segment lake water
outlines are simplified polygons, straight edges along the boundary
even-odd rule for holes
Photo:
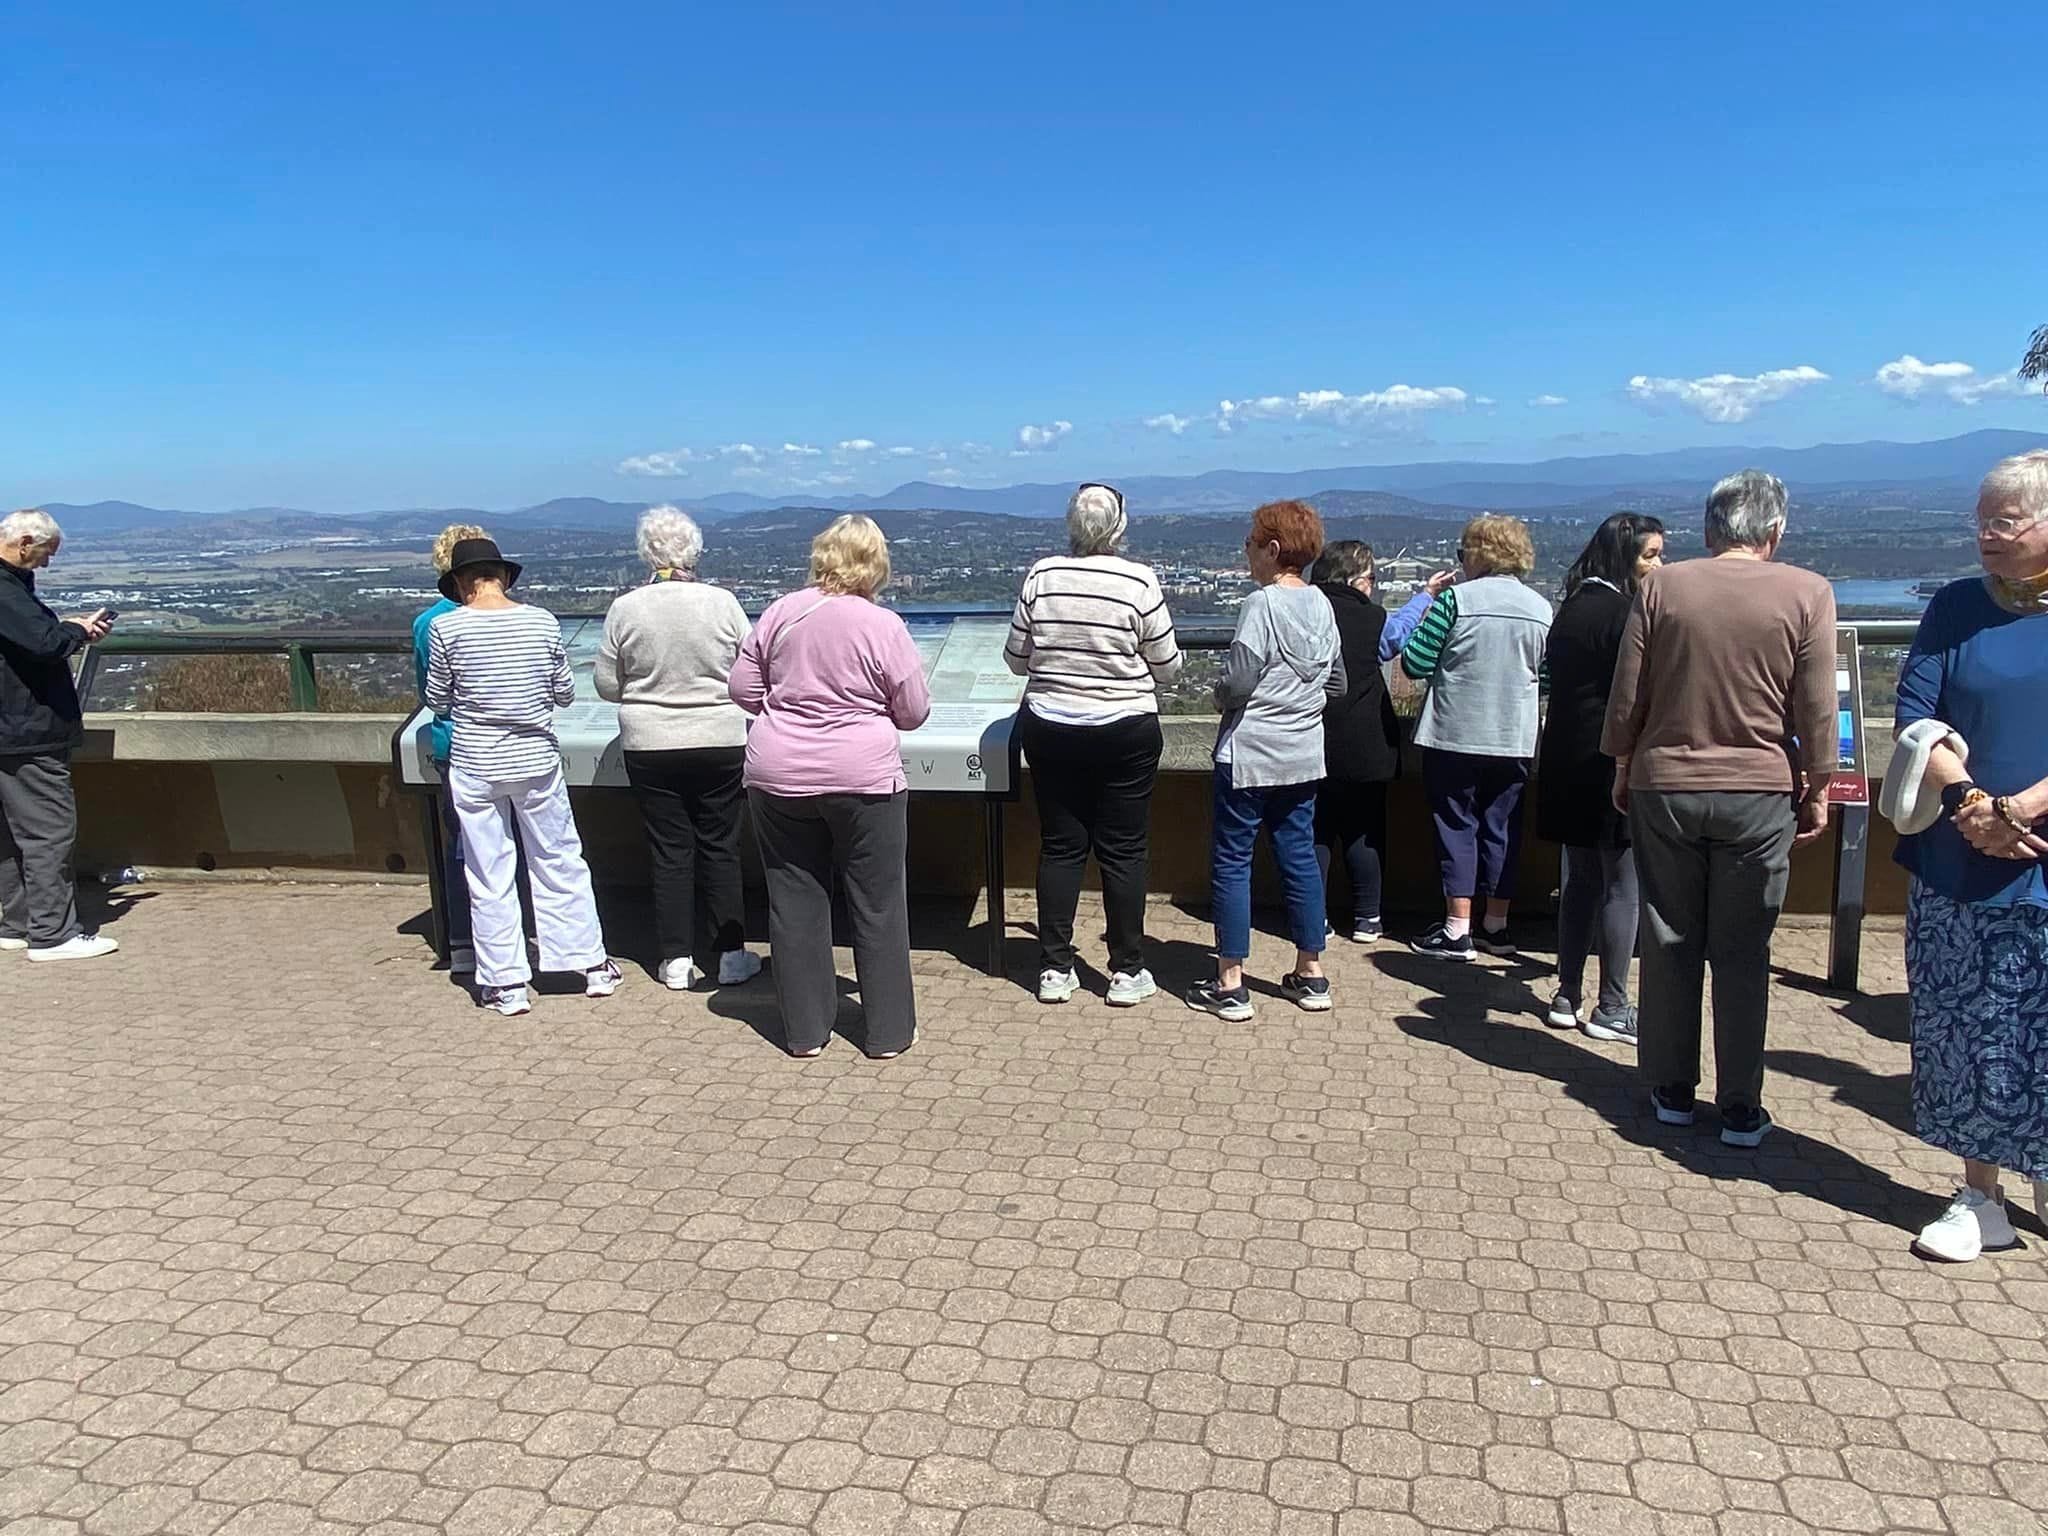
[[[1905,614],[1917,614],[1925,609],[1928,599],[1915,593],[1920,579],[1904,580],[1845,579],[1831,581],[1838,608],[1881,608]]]

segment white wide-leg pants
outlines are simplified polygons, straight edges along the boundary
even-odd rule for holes
[[[461,834],[469,890],[478,985],[486,987],[520,987],[531,980],[518,895],[519,844],[514,839],[515,823],[524,846],[536,923],[541,969],[550,972],[585,971],[605,964],[608,957],[599,922],[590,875],[560,768],[536,777],[495,783],[451,766],[448,783]]]

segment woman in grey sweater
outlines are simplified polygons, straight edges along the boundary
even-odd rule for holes
[[[1333,1004],[1320,959],[1326,933],[1324,885],[1315,852],[1314,815],[1317,784],[1325,775],[1323,712],[1329,699],[1343,695],[1345,680],[1335,617],[1328,598],[1302,577],[1324,548],[1323,524],[1311,506],[1286,500],[1257,508],[1244,549],[1257,590],[1244,602],[1216,699],[1222,713],[1213,772],[1212,899],[1217,936],[1218,972],[1186,994],[1190,1006],[1236,1023],[1254,1013],[1243,974],[1250,947],[1250,890],[1253,849],[1260,828],[1267,830],[1282,879],[1297,959],[1280,984],[1282,995],[1306,1011],[1327,1011]]]
[[[659,979],[672,990],[686,990],[704,979],[731,987],[757,976],[762,961],[744,948],[739,834],[747,719],[728,697],[728,677],[750,624],[731,592],[696,581],[704,540],[695,522],[676,508],[662,505],[645,513],[637,526],[637,548],[651,570],[650,582],[615,599],[608,612],[594,678],[599,696],[617,704],[625,768],[645,823],[652,857],[656,919],[661,949]]]

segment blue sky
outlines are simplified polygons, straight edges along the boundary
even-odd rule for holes
[[[561,494],[684,499],[717,491],[879,490],[914,477],[980,483],[1464,457],[1510,460],[1732,440],[1792,444],[2048,423],[2048,405],[2003,378],[2048,312],[2048,218],[2038,84],[2048,24],[2043,8],[1908,4],[1479,6],[403,4],[297,5],[0,0],[0,503],[116,497],[187,507],[517,505]]]

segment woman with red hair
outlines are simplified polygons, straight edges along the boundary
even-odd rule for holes
[[[1260,829],[1267,830],[1281,875],[1296,956],[1294,968],[1280,980],[1282,995],[1306,1011],[1327,1011],[1333,1002],[1320,960],[1326,934],[1324,885],[1316,856],[1314,821],[1317,784],[1325,775],[1323,713],[1328,699],[1343,695],[1345,682],[1335,617],[1328,598],[1303,577],[1325,544],[1322,522],[1312,507],[1300,501],[1280,501],[1256,509],[1244,550],[1257,589],[1243,604],[1216,700],[1223,715],[1213,756],[1212,899],[1217,936],[1218,974],[1188,991],[1189,1006],[1237,1023],[1254,1013],[1243,972],[1250,948],[1250,889],[1253,848]]]

